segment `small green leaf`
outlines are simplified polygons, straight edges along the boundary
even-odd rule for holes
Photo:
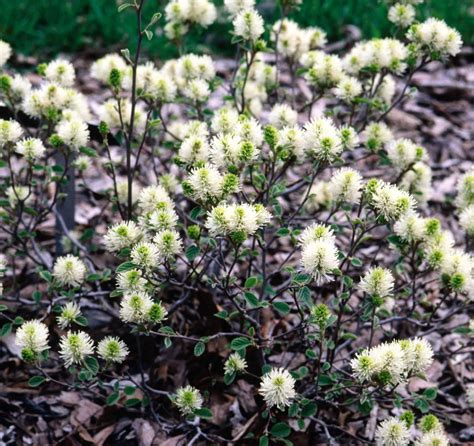
[[[432,400],[436,399],[437,395],[437,389],[435,388],[428,388],[424,390],[423,395],[426,399],[431,400]]]
[[[272,305],[274,309],[275,309],[280,313],[283,315],[287,315],[289,313],[291,308],[290,307],[287,303],[283,302],[274,302]]]
[[[94,375],[96,375],[98,373],[99,369],[99,364],[96,358],[92,356],[87,356],[84,362],[86,369]]]
[[[12,327],[12,323],[6,323],[1,327],[0,332],[0,337],[6,336],[11,333]]]
[[[117,273],[124,272],[134,269],[137,266],[132,262],[124,262],[117,267],[116,271]]]
[[[289,436],[291,432],[291,429],[288,424],[287,424],[283,422],[279,422],[272,426],[270,433],[274,436],[278,438],[284,438]]]
[[[242,337],[236,337],[238,338],[234,338],[231,342],[230,347],[233,350],[238,350],[236,351],[242,350],[250,346],[251,344],[250,340],[248,338]]]
[[[262,436],[261,438],[260,436],[259,442],[259,446],[268,446],[269,444],[269,440],[268,436]]]
[[[361,260],[357,258],[352,258],[351,260],[351,264],[355,267],[361,267],[363,264]]]
[[[32,376],[28,381],[28,385],[31,387],[37,387],[44,383],[45,381],[45,377],[41,376]]]
[[[251,276],[246,279],[244,287],[247,288],[251,288],[255,287],[258,282],[258,281],[257,277],[253,276]]]
[[[125,406],[128,407],[133,407],[139,405],[141,402],[141,400],[137,398],[130,398],[132,399],[128,399],[125,403]]]
[[[196,357],[201,356],[204,352],[206,347],[204,343],[203,342],[199,342],[195,345],[194,350],[194,354]]]
[[[206,408],[201,408],[199,409],[195,409],[193,412],[195,415],[201,418],[208,419],[212,418],[213,415],[210,409]]]
[[[107,397],[106,404],[109,406],[115,405],[118,401],[120,399],[120,395],[118,391],[114,391]]]
[[[200,251],[199,247],[193,244],[194,245],[190,245],[186,250],[185,254],[188,260],[191,262],[198,256]]]

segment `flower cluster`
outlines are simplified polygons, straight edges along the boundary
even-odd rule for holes
[[[385,343],[359,353],[355,358],[351,360],[351,366],[355,377],[362,382],[375,382],[384,385],[396,385],[405,381],[412,376],[424,373],[430,366],[433,360],[433,352],[429,343],[422,339],[408,339],[406,340],[397,340],[389,343]]]

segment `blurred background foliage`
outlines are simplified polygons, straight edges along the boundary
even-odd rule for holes
[[[117,13],[117,0],[0,0],[0,38],[11,43],[16,51],[24,54],[45,57],[60,53],[84,52],[98,54],[130,46],[134,44],[135,16],[129,11]],[[389,34],[392,26],[387,19],[387,7],[382,0],[305,0],[301,8],[291,16],[303,26],[319,25],[327,32],[330,41],[343,37],[344,25],[353,24],[361,29],[364,37],[377,37]],[[461,33],[466,44],[474,44],[474,0],[427,0],[419,9],[419,19],[431,16],[442,18],[450,25],[456,27]],[[187,37],[185,50],[227,55],[232,52],[228,34],[230,27],[224,12],[218,14],[218,21],[206,30],[200,29],[193,30]],[[156,36],[150,42],[146,42],[145,49],[151,57],[165,59],[176,56],[176,50],[161,34],[159,26]],[[259,9],[266,18],[274,21],[277,17],[276,0],[257,0]],[[166,0],[147,0],[146,7],[147,18],[155,12],[163,10]],[[217,0],[216,5],[222,5],[222,0]],[[160,24],[165,23],[162,17]]]

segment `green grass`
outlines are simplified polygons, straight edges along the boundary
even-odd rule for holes
[[[28,55],[38,55],[45,58],[60,52],[71,52],[83,51],[104,52],[133,45],[135,39],[134,32],[135,21],[132,11],[118,13],[115,0],[33,0],[2,1],[0,17],[0,38],[10,42],[16,51]],[[391,26],[386,18],[387,8],[380,0],[305,0],[303,6],[299,12],[293,14],[293,18],[303,26],[316,25],[326,30],[331,40],[341,37],[344,25],[353,24],[361,28],[365,37],[375,37],[390,34]],[[465,42],[474,45],[474,0],[429,0],[420,8],[421,18],[432,15],[446,20],[448,24],[457,28],[461,33]],[[231,50],[228,37],[229,25],[222,19],[207,30],[193,30],[189,35],[187,41],[187,49],[197,51],[211,51],[215,53],[228,55]],[[146,42],[145,48],[151,56],[164,59],[175,56],[176,52],[163,36],[157,36],[150,42]],[[267,18],[276,19],[275,0],[260,0],[259,7]],[[165,0],[147,0],[146,14],[150,17],[153,12],[164,9]]]

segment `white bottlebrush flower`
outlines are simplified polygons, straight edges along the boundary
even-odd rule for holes
[[[109,84],[110,76],[112,70],[116,70],[123,75],[126,73],[128,67],[124,59],[117,54],[109,54],[94,62],[91,68],[91,76],[105,84]]]
[[[178,216],[174,210],[167,208],[162,208],[164,209],[159,209],[145,215],[145,217],[141,217],[140,220],[146,227],[154,231],[159,231],[167,229],[174,229],[178,221]]]
[[[334,89],[333,92],[336,97],[341,100],[348,103],[352,103],[357,97],[361,95],[362,91],[362,84],[357,78],[349,76],[344,76],[338,83]]]
[[[332,192],[331,187],[329,182],[323,181],[319,181],[312,186],[306,203],[306,207],[309,212],[315,212],[319,210],[324,207],[328,207],[332,201]]]
[[[20,125],[17,121],[11,120],[6,120],[0,119],[0,149],[8,143],[13,143],[17,142],[22,135],[23,131]]]
[[[200,161],[204,162],[208,161],[209,155],[209,145],[207,139],[202,137],[203,136],[196,135],[184,139],[181,144],[178,154],[179,158],[184,161],[190,164]]]
[[[357,74],[366,67],[378,72],[384,69],[397,74],[402,74],[406,68],[406,60],[409,54],[407,46],[399,40],[388,38],[382,39],[374,39],[356,44],[344,58],[343,63],[345,70],[350,74]]]
[[[224,0],[224,4],[226,9],[228,10],[230,14],[234,16],[238,14],[240,12],[246,10],[253,9],[255,5],[255,0]]]
[[[16,102],[21,102],[26,96],[30,94],[32,86],[28,78],[27,77],[16,74],[12,79],[10,89],[12,97]]]
[[[15,147],[15,151],[19,154],[23,156],[30,161],[33,161],[37,159],[42,157],[46,150],[41,140],[37,138],[26,138],[17,142]]]
[[[141,324],[149,321],[149,313],[153,306],[153,301],[149,295],[143,292],[134,292],[124,296],[121,302],[120,309],[120,317],[124,322]]]
[[[375,374],[379,371],[379,366],[375,360],[375,358],[370,354],[370,350],[365,350],[362,352],[357,354],[351,361],[351,366],[353,373],[354,377],[361,382],[370,381]]]
[[[168,193],[162,186],[158,185],[154,185],[152,186],[148,186],[142,189],[138,197],[138,205],[142,213],[146,214],[154,211],[160,209],[173,209],[173,202]]]
[[[148,88],[148,93],[156,100],[161,103],[166,103],[173,102],[176,96],[177,92],[177,87],[174,81],[169,76],[161,72],[157,72],[152,74]]]
[[[432,172],[430,166],[422,162],[416,162],[403,176],[400,182],[400,187],[410,193],[418,203],[423,204],[427,202],[430,199],[432,191]]]
[[[98,356],[110,363],[122,363],[129,354],[129,350],[126,345],[122,340],[117,337],[108,336],[103,339],[98,343],[97,350]]]
[[[331,162],[338,157],[343,150],[343,146],[340,134],[331,118],[322,118],[313,120],[305,125],[304,130],[305,149],[308,154],[318,160],[324,162]]]
[[[151,269],[155,268],[159,265],[160,259],[160,254],[158,248],[154,243],[144,242],[140,242],[132,248],[131,252],[130,257],[133,263],[138,266],[145,269]]]
[[[276,104],[272,109],[269,115],[269,122],[278,129],[281,129],[285,127],[292,127],[296,125],[297,121],[298,115],[296,111],[286,104]]]
[[[88,127],[86,123],[79,119],[73,119],[71,120],[64,120],[60,121],[56,128],[56,131],[58,135],[65,144],[74,150],[78,150],[82,147],[87,145],[90,135]]]
[[[61,286],[78,287],[84,280],[87,270],[84,262],[77,257],[70,254],[57,258],[53,268],[53,272],[52,274],[56,282]]]
[[[247,363],[245,359],[238,353],[232,353],[228,358],[225,363],[224,368],[224,373],[228,375],[235,373],[238,373],[244,371],[247,367]]]
[[[47,64],[45,68],[45,78],[49,81],[55,83],[64,87],[70,87],[74,84],[75,78],[75,72],[74,68],[71,63],[65,60],[59,59]]]
[[[404,381],[407,375],[407,365],[405,362],[405,357],[404,352],[399,341],[392,341],[394,342],[380,344],[374,347],[370,350],[370,354],[374,359],[378,373],[378,378],[383,385],[395,385]]]
[[[31,320],[23,323],[16,332],[15,343],[22,351],[22,355],[25,360],[37,359],[38,355],[49,348],[48,343],[49,334],[48,327],[43,323],[37,320]]]
[[[222,196],[222,189],[224,178],[220,173],[217,168],[209,164],[208,164],[203,167],[193,169],[190,174],[187,180],[192,189],[192,195],[195,200],[205,201],[211,198],[216,198]]]
[[[425,245],[425,253],[428,262],[431,267],[435,269],[439,269],[444,262],[445,262],[446,258],[450,256],[454,245],[454,238],[452,234],[448,231],[440,231],[428,237],[428,239]]]
[[[60,346],[59,355],[65,363],[65,366],[68,367],[74,364],[82,364],[86,357],[93,354],[95,349],[93,341],[88,334],[82,331],[78,331],[76,332],[69,332],[65,335],[61,336],[60,341]]]
[[[30,203],[33,199],[32,192],[28,186],[15,185],[14,187],[12,186],[8,187],[5,192],[8,199],[11,207],[15,208],[19,201],[23,202],[26,204]]]
[[[407,34],[408,39],[423,49],[432,52],[437,52],[442,56],[455,56],[460,52],[462,45],[462,38],[458,31],[450,27],[442,20],[434,18],[429,18],[424,22],[412,25]]]
[[[305,244],[302,249],[301,260],[304,272],[311,275],[315,280],[318,285],[332,280],[329,275],[335,269],[339,267],[338,251],[334,243],[330,240],[320,239]]]
[[[122,249],[131,247],[141,239],[143,234],[135,222],[131,221],[124,221],[114,225],[108,229],[104,237],[104,242],[106,249],[110,252],[120,252]]]
[[[373,207],[377,213],[383,216],[387,220],[397,220],[405,214],[413,209],[415,205],[415,201],[409,193],[400,189],[396,185],[381,182],[376,188],[372,195],[371,199]]]
[[[424,159],[426,155],[425,149],[408,139],[398,139],[390,141],[386,146],[387,154],[389,159],[398,172],[403,172],[415,163]]]
[[[69,302],[61,308],[61,311],[57,319],[58,326],[62,329],[69,327],[76,319],[81,314],[79,305],[74,302]]]
[[[400,420],[394,416],[383,421],[377,428],[375,435],[376,442],[377,446],[407,446],[410,442],[410,433],[405,422]]]
[[[197,102],[205,102],[209,97],[211,93],[209,87],[208,82],[202,79],[191,79],[186,85],[183,89],[183,95],[192,101]]]
[[[2,67],[7,61],[10,57],[12,53],[11,46],[6,42],[2,40],[0,40],[0,67]]]
[[[376,152],[383,148],[387,143],[393,139],[393,134],[389,127],[384,123],[373,122],[368,125],[363,133],[363,137],[366,145],[369,150]]]
[[[461,213],[459,217],[459,223],[461,227],[465,232],[468,236],[474,236],[474,204],[467,206]]]
[[[135,293],[144,291],[147,283],[146,279],[142,277],[142,271],[136,269],[132,269],[127,271],[121,272],[117,275],[117,287],[121,290],[126,294]]]
[[[242,115],[235,129],[235,133],[244,141],[249,141],[254,144],[255,147],[259,147],[262,145],[264,136],[262,127],[258,121],[254,118],[248,118]]]
[[[375,98],[379,99],[387,106],[391,104],[396,92],[396,82],[393,76],[388,75],[383,78],[375,94]],[[379,75],[377,75],[375,82],[379,82]]]
[[[253,144],[249,142],[244,143],[239,136],[231,133],[227,133],[223,134],[219,134],[211,139],[210,157],[212,161],[217,167],[224,168],[230,165],[238,165],[242,162],[252,160],[258,153]]]
[[[174,402],[180,411],[183,415],[187,415],[191,414],[195,410],[201,408],[203,403],[203,399],[198,389],[197,389],[189,385],[188,386],[179,388],[176,393],[174,400]]]
[[[291,155],[295,157],[297,162],[304,162],[304,148],[305,144],[302,130],[296,126],[291,127],[285,127],[279,131],[278,136],[279,145],[285,149],[288,150]]]
[[[304,76],[309,84],[323,91],[328,88],[333,88],[340,82],[343,77],[343,67],[341,59],[335,55],[329,55],[321,51],[314,51],[312,65]]]
[[[369,269],[361,280],[359,286],[362,291],[373,297],[384,299],[388,297],[392,294],[394,286],[394,279],[390,270],[382,267],[374,267]]]
[[[317,241],[321,240],[330,242],[335,244],[336,238],[333,231],[329,226],[323,224],[315,223],[306,228],[299,237],[298,241],[300,245],[304,247],[307,244],[313,241]]]
[[[80,155],[74,160],[73,164],[76,169],[81,173],[88,171],[92,165],[92,162],[90,157],[86,155]]]
[[[174,258],[178,254],[182,252],[182,242],[178,232],[174,230],[164,230],[157,233],[154,238],[153,241],[162,259],[168,260]]]
[[[394,232],[403,240],[410,243],[414,243],[421,242],[424,238],[426,233],[425,229],[426,221],[422,218],[415,212],[410,212],[405,214],[395,223],[394,228]]]
[[[259,228],[268,224],[271,218],[271,214],[260,204],[243,204],[239,205],[235,204],[225,204],[214,207],[209,213],[205,225],[212,236],[227,235],[242,233],[246,236],[254,234]]]
[[[405,375],[410,376],[426,373],[425,372],[431,365],[433,361],[433,351],[431,346],[425,339],[418,338],[399,341],[404,354],[404,362],[406,366]]]
[[[287,405],[288,407],[296,396],[295,385],[295,380],[288,371],[282,368],[273,369],[262,377],[261,383],[259,389],[259,393],[263,398],[269,408],[276,406],[279,410],[284,410]]]
[[[224,107],[218,110],[214,115],[212,119],[211,126],[212,130],[217,134],[226,133],[233,133],[238,122],[239,118],[238,112],[234,109]]]
[[[414,446],[449,446],[450,444],[449,439],[445,433],[437,430],[432,432],[428,432],[421,435],[420,438],[415,441]]]
[[[410,4],[396,3],[395,5],[391,6],[389,10],[388,17],[389,21],[395,24],[400,27],[407,27],[412,24],[415,18],[416,12],[414,7]]]
[[[253,9],[247,9],[239,12],[233,21],[234,32],[236,36],[238,36],[247,41],[253,42],[257,41],[264,32],[264,23],[263,19],[259,13]]]
[[[362,177],[357,171],[351,168],[342,168],[333,173],[331,180],[331,187],[334,201],[345,202],[352,204],[357,204],[359,201],[361,196],[362,182]]]
[[[474,205],[474,168],[471,168],[471,170],[463,174],[459,179],[457,183],[456,188],[457,194],[455,203],[458,208],[463,209],[468,206]]]

